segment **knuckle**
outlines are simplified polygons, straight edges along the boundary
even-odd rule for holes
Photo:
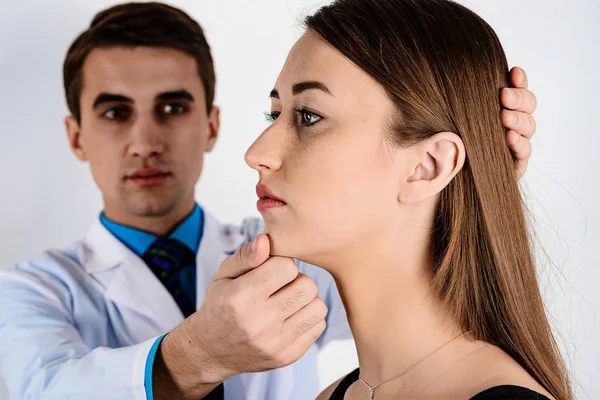
[[[282,266],[281,267],[282,272],[286,274],[286,276],[289,276],[291,281],[297,278],[299,274],[300,274],[297,266],[293,260],[287,260],[287,262],[284,262]]]
[[[243,265],[244,263],[244,246],[234,253],[233,258],[236,263],[240,265]]]
[[[536,110],[537,109],[538,101],[536,96],[534,95],[536,94],[531,93],[531,98],[532,106],[531,104],[532,112]]]
[[[315,329],[312,333],[312,337],[313,341],[315,341],[322,335],[326,328],[326,323],[327,322],[323,321],[318,325],[318,329]]]
[[[297,278],[300,289],[303,295],[312,299],[316,297],[318,293],[318,287],[314,280],[308,276],[304,274],[300,274],[298,278]]]
[[[528,115],[521,112],[515,112],[514,115],[516,116],[515,121],[515,128],[520,134],[523,130],[523,126],[524,127],[528,124],[528,120],[527,119]]]
[[[257,269],[258,274],[253,278],[251,284],[255,286],[261,286],[267,283],[271,280],[273,276],[275,271],[271,268],[267,268],[262,266]]]
[[[511,122],[512,111],[510,111],[505,109],[501,111],[501,115],[502,123],[503,125],[509,127],[507,126],[512,125]]]
[[[314,317],[311,317],[299,322],[297,329],[299,331],[299,335],[310,330],[311,328],[315,326],[317,322]]]
[[[328,308],[325,302],[320,298],[316,298],[314,301],[315,305],[315,313],[322,319],[326,316],[328,312]]]
[[[258,351],[259,353],[267,355],[271,353],[272,340],[267,340],[270,332],[268,325],[266,325],[258,318],[251,317],[244,319],[244,324],[241,324],[245,340],[249,343],[251,347]]]
[[[244,292],[238,291],[231,294],[227,300],[226,305],[226,309],[235,317],[239,316],[244,314],[244,310],[246,302]]]
[[[310,280],[307,284],[308,286],[308,293],[309,293],[311,298],[316,298],[318,294],[318,287],[316,283],[311,279]]]
[[[503,89],[502,89],[500,98],[502,107],[509,108],[513,107],[513,98],[512,98],[510,93],[510,89],[506,88],[505,88]]]
[[[520,89],[512,89],[512,91],[514,94],[514,101],[517,105],[522,103],[523,99],[522,90]]]
[[[536,121],[534,117],[530,115],[528,115],[528,123],[531,132],[535,132],[536,128]]]
[[[311,314],[307,316],[301,321],[299,321],[298,325],[298,329],[301,333],[309,331],[311,329],[321,323],[325,321],[323,315],[313,312]]]
[[[297,298],[295,297],[286,296],[284,297],[278,301],[278,306],[280,310],[284,312],[288,310],[293,308],[296,304],[297,302]]]

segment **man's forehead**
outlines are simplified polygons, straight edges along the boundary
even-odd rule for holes
[[[84,74],[104,75],[117,77],[122,76],[133,78],[137,76],[152,75],[171,74],[176,73],[183,77],[192,74],[197,74],[197,66],[195,58],[183,52],[174,49],[139,47],[132,48],[118,47],[112,47],[110,48],[98,48],[91,51],[83,65]]]
[[[194,57],[179,51],[170,49],[141,47],[135,48],[112,47],[94,49],[89,55],[83,66],[83,92],[88,91],[90,96],[94,96],[101,92],[120,94],[129,97],[154,97],[162,93],[180,90],[186,90],[191,92],[202,90],[202,84]]]

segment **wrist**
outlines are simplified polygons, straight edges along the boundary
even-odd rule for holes
[[[171,332],[165,336],[159,348],[159,354],[166,369],[180,385],[188,389],[200,385],[221,383],[230,377],[235,373],[230,373],[219,363],[224,357],[218,357],[221,346],[217,335],[212,334],[211,329],[212,324],[205,322],[203,310],[198,310],[195,314],[184,321]]]
[[[187,352],[182,344],[187,342],[181,342],[182,339],[174,332],[166,335],[161,342],[156,354],[152,371],[152,382],[154,397],[155,400],[178,398],[184,400],[202,398],[212,391],[218,384],[218,382],[211,382],[201,373],[203,368],[196,366],[196,362],[192,363],[193,359],[189,350]]]

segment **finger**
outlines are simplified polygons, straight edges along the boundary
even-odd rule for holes
[[[502,107],[512,110],[520,111],[529,114],[533,114],[537,107],[537,99],[535,95],[527,89],[513,88],[505,88],[501,90],[500,98]]]
[[[515,171],[517,180],[521,179],[525,174],[528,166],[528,161],[526,160],[518,160],[516,163],[516,169]]]
[[[534,134],[536,130],[536,123],[534,118],[530,115],[525,113],[514,111],[506,110],[502,110],[501,113],[502,122],[503,126],[511,130],[514,130],[524,137],[530,139]]]
[[[529,140],[523,137],[516,132],[511,130],[507,134],[507,139],[510,148],[514,156],[515,161],[515,172],[517,180],[521,178],[525,173],[528,166],[528,162],[532,152],[532,148],[531,144]]]
[[[317,297],[315,299],[284,321],[282,329],[283,334],[288,336],[291,341],[301,337],[315,326],[324,321],[328,311],[326,304],[321,298]]]
[[[266,262],[237,279],[236,283],[243,287],[249,287],[254,288],[255,295],[253,295],[253,300],[267,299],[275,293],[298,278],[299,274],[298,268],[293,259],[285,257],[271,257]]]
[[[295,340],[290,353],[289,358],[285,362],[286,366],[293,363],[300,359],[321,336],[327,327],[327,324],[324,319],[307,331],[301,336]]]
[[[316,299],[318,294],[318,287],[314,281],[311,278],[304,274],[298,274],[297,278],[293,280],[290,284],[286,286],[273,295],[268,301],[281,312],[284,319],[288,319]]]
[[[513,154],[515,159],[519,161],[527,161],[530,157],[532,152],[532,148],[531,143],[527,138],[525,138],[516,132],[512,130],[507,133],[507,139],[509,147]]]
[[[270,251],[270,243],[268,237],[264,234],[259,234],[254,241],[246,244],[236,251],[236,253],[226,258],[222,263],[213,280],[226,279],[234,279],[243,275],[264,263],[268,259]]]
[[[528,89],[528,80],[526,72],[521,68],[517,67],[513,67],[510,71],[509,76],[509,84],[513,87],[517,88]]]

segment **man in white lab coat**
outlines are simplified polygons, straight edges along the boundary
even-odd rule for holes
[[[219,132],[219,109],[213,105],[215,78],[210,50],[199,25],[180,10],[158,3],[119,5],[99,13],[68,50],[64,66],[64,83],[70,114],[65,121],[70,145],[77,159],[89,163],[94,180],[102,192],[104,209],[85,237],[64,249],[53,250],[0,271],[0,373],[7,383],[11,399],[129,399],[218,398],[264,400],[310,399],[318,395],[317,349],[334,339],[351,337],[344,310],[332,278],[321,269],[281,257],[269,257],[269,239],[261,233],[262,221],[248,218],[238,226],[223,225],[194,201],[194,187],[202,172],[203,154],[212,150]],[[508,141],[516,157],[519,174],[523,173],[531,151],[529,140],[535,129],[531,115],[535,107],[535,97],[527,90],[525,73],[515,68],[510,75],[514,88],[501,94],[504,124],[509,128]]]

